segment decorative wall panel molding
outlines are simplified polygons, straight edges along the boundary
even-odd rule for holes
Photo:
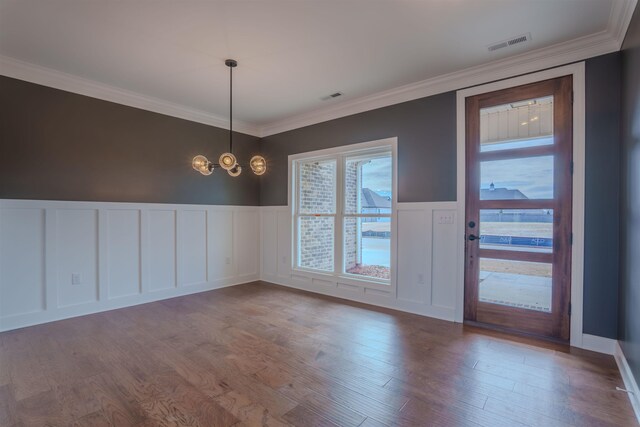
[[[0,200],[0,331],[11,329],[233,285],[257,280],[259,276],[259,207],[127,203],[42,201],[38,200],[6,200]]]
[[[457,276],[457,202],[426,202],[422,203],[398,203],[397,222],[397,256],[396,287],[385,289],[380,284],[357,280],[344,281],[339,278],[292,269],[291,210],[286,206],[275,206],[261,207],[261,279],[266,281],[291,287],[427,316],[453,321],[455,316],[455,304]]]

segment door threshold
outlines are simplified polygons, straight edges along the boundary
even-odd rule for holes
[[[565,341],[558,338],[548,337],[495,325],[478,322],[469,320],[465,320],[463,324],[463,328],[468,331],[482,334],[507,340],[550,349],[565,352],[569,351],[570,347],[569,341]]]

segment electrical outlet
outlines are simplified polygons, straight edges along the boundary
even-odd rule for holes
[[[227,265],[231,265],[231,257],[226,257],[225,261]]]
[[[287,260],[286,256],[282,256],[281,260],[282,264],[286,264]]]
[[[80,285],[82,282],[82,277],[80,273],[72,273],[71,278],[71,284],[74,285]]]
[[[424,284],[425,282],[424,278],[424,274],[422,273],[418,273],[418,283],[420,284]]]

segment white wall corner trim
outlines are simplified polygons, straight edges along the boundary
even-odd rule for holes
[[[574,163],[572,208],[573,220],[572,228],[573,234],[571,279],[571,304],[572,308],[570,332],[570,345],[583,348],[583,312],[584,236],[585,168],[585,62],[571,64],[509,79],[457,91],[457,186],[458,216],[464,222],[465,214],[465,169],[465,98],[471,96],[531,83],[568,75],[572,75],[574,96],[573,113],[573,159]],[[464,293],[464,226],[459,226],[458,231],[458,261],[456,321],[463,322]]]
[[[639,424],[640,422],[640,390],[624,354],[619,342],[616,342],[614,356],[622,377],[624,383],[625,389],[629,392],[628,395]]]
[[[229,130],[229,122],[228,118],[217,116],[207,112],[138,93],[66,73],[5,56],[0,55],[0,74],[9,77],[82,95],[119,104],[162,114]],[[260,137],[260,130],[257,126],[234,119],[234,131]]]
[[[259,278],[259,220],[259,208],[246,206],[180,205],[174,204],[45,201],[0,199],[0,332],[52,321],[255,281]]]

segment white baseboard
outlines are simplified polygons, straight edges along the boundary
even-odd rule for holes
[[[626,388],[630,392],[628,395],[639,424],[640,422],[640,390],[627,361],[619,342],[616,342],[614,356]]]
[[[318,294],[370,305],[419,315],[431,318],[453,322],[454,314],[453,310],[445,307],[429,306],[420,303],[397,299],[390,293],[384,292],[379,290],[362,287],[354,287],[348,290],[337,287],[333,284],[326,286],[320,286],[310,281],[311,285],[306,285],[301,282],[297,282],[290,277],[263,275],[260,280],[269,283]]]
[[[587,334],[582,334],[582,344],[581,348],[592,351],[605,354],[611,355],[615,355],[616,349],[617,341],[613,339],[598,336]]]
[[[234,286],[259,280],[258,275],[239,278],[231,278],[157,291],[144,294],[138,294],[105,301],[100,301],[61,308],[54,311],[44,311],[37,313],[29,313],[2,318],[0,322],[0,332],[8,331],[21,328],[77,317],[158,301]]]

